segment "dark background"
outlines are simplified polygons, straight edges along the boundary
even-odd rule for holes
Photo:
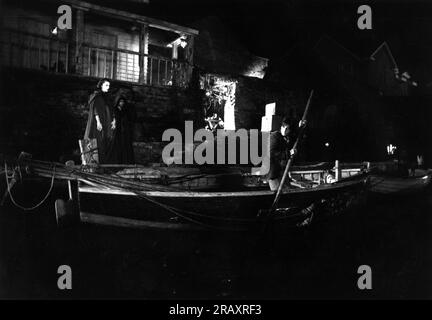
[[[308,38],[318,38],[323,34],[330,34],[353,51],[362,50],[363,43],[370,40],[388,40],[392,46],[396,56],[404,56],[411,60],[412,66],[430,67],[431,60],[430,56],[432,45],[431,41],[432,25],[432,3],[426,0],[418,1],[401,0],[397,1],[383,0],[371,1],[326,1],[308,0],[304,1],[286,0],[257,1],[237,0],[208,0],[204,1],[192,0],[181,1],[161,0],[151,0],[149,5],[137,4],[133,1],[127,2],[93,0],[94,3],[109,4],[120,9],[132,10],[153,17],[164,19],[187,26],[205,16],[215,15],[226,24],[232,31],[232,35],[242,42],[250,51],[257,55],[273,59],[283,55],[283,51]],[[357,20],[360,15],[357,11],[358,7],[365,4],[372,7],[373,30],[359,30],[357,26]],[[393,48],[397,43],[399,48]],[[423,65],[428,62],[428,66]]]
[[[245,237],[239,235],[174,233],[155,231],[144,232],[84,225],[67,229],[56,228],[53,203],[57,197],[67,198],[65,185],[60,185],[39,211],[27,214],[13,207],[9,201],[0,210],[0,299],[63,299],[112,298],[167,299],[287,299],[431,299],[431,272],[431,189],[418,197],[373,199],[368,205],[346,215],[277,239],[273,242],[260,242],[255,236]],[[294,44],[329,33],[353,51],[363,52],[363,44],[373,41],[389,41],[401,64],[408,67],[421,86],[427,88],[430,82],[432,37],[432,4],[427,1],[374,1],[371,5],[373,12],[373,31],[361,31],[357,29],[357,7],[365,2],[325,1],[182,1],[152,0],[149,6],[115,2],[116,7],[132,10],[134,6],[144,14],[187,25],[204,16],[216,15],[229,26],[235,36],[254,53],[271,59],[279,57]],[[19,203],[29,207],[38,202],[49,188],[49,181],[16,187],[14,193]],[[71,265],[73,272],[73,291],[59,291],[57,287],[57,267],[62,264]],[[373,291],[360,291],[357,287],[357,267],[363,264],[371,265],[373,272]],[[412,118],[422,118],[421,113]],[[101,5],[110,2],[100,0]],[[0,189],[4,190],[3,180]]]

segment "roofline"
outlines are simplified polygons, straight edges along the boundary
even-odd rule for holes
[[[151,27],[155,27],[161,29],[169,31],[191,35],[198,35],[200,31],[187,27],[181,26],[176,24],[153,18],[148,17],[141,15],[125,11],[110,8],[94,4],[79,0],[64,0],[64,2],[69,4],[73,7],[87,11],[91,11],[90,10],[105,14],[105,15],[120,18],[124,20],[137,22],[145,24]]]
[[[337,41],[333,38],[329,36],[326,34],[325,34],[321,36],[313,48],[313,50],[315,50],[320,42],[324,39],[322,38],[327,38],[327,39],[332,41],[338,46],[348,53],[352,56],[359,61],[363,60],[351,51],[342,45]]]
[[[370,56],[371,59],[374,60],[374,55],[378,52],[380,51],[383,46],[386,48],[395,67],[396,68],[398,68],[398,66],[392,53],[386,41],[384,41]]]

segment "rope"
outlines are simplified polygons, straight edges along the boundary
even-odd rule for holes
[[[207,228],[214,229],[219,229],[226,230],[230,228],[222,228],[214,226],[204,223],[192,218],[190,218],[179,213],[175,208],[161,203],[136,191],[130,190],[128,190],[128,188],[121,187],[117,187],[117,188],[126,190],[131,191],[137,195],[137,196],[155,204],[171,212],[177,216],[184,219],[188,221]],[[105,185],[109,187],[113,187],[108,183],[105,183],[99,182],[100,184]]]
[[[219,217],[207,215],[200,213],[185,210],[181,209],[161,203],[153,198],[145,195],[133,188],[124,186],[116,186],[116,188],[133,192],[135,195],[163,208],[166,210],[183,219],[190,222],[201,226],[207,228],[219,230],[235,230],[244,229],[245,226],[249,224],[258,222],[258,219],[226,217]],[[11,193],[11,189],[10,182],[8,178],[13,179],[13,174],[9,178],[6,174],[6,181],[8,189],[8,192],[14,205],[25,211],[33,210],[40,206],[48,197],[52,190],[55,176],[56,174],[56,163],[50,163],[53,167],[51,182],[51,185],[48,192],[41,202],[30,208],[26,208],[16,203]],[[96,186],[104,186],[112,188],[114,186],[108,181],[102,181],[98,179],[92,174],[88,174],[72,169],[70,173],[74,173],[84,182]],[[302,212],[298,212],[288,216],[280,217],[275,217],[276,220],[283,220],[295,218],[306,215]],[[230,222],[238,224],[236,226],[227,227],[217,226],[213,224],[216,222]],[[204,219],[213,220],[214,222],[206,223],[197,219]],[[8,172],[7,164],[5,162],[5,172]]]
[[[221,222],[233,222],[244,223],[243,226],[244,228],[245,224],[255,223],[259,221],[256,219],[219,217],[215,217],[195,212],[184,210],[164,204],[150,197],[144,195],[138,191],[123,187],[117,187],[117,188],[133,192],[137,196],[159,206],[181,218],[185,220],[204,227],[217,230],[237,230],[242,229],[242,226],[232,227],[223,227],[212,225],[208,223],[201,222],[194,218],[186,216],[186,215],[198,217],[206,219],[214,220],[218,220]],[[300,212],[283,217],[275,217],[275,220],[287,220],[295,218],[302,216],[308,215],[310,213],[301,212],[301,209],[299,209]],[[107,186],[108,187],[113,187],[108,183],[99,181],[98,184]],[[86,183],[91,182],[87,180]]]
[[[17,207],[25,211],[29,211],[37,209],[40,206],[46,201],[52,190],[54,184],[55,172],[55,165],[53,168],[53,173],[50,187],[46,195],[45,196],[39,203],[32,207],[28,208],[22,206],[16,202],[12,195],[11,190],[10,183],[7,174],[6,174],[5,174],[8,193],[13,204]],[[5,162],[5,172],[7,173],[8,171],[7,165]],[[13,174],[11,177],[13,178]]]

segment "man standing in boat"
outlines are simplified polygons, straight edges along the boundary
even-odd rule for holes
[[[268,175],[268,181],[270,189],[273,191],[277,190],[280,184],[282,174],[284,170],[281,164],[282,160],[286,159],[286,160],[296,154],[297,150],[293,148],[296,133],[294,131],[294,125],[291,124],[288,118],[283,118],[280,129],[281,130],[277,131],[271,132],[270,137],[270,167]],[[306,120],[300,120],[299,125],[298,123],[299,128],[306,126]],[[289,149],[289,155],[287,154]]]

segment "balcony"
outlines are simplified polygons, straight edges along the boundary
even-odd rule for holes
[[[34,33],[20,31],[4,27],[1,39],[2,46],[1,55],[1,63],[5,66],[33,69],[37,69],[54,73],[70,74],[100,78],[104,77],[116,80],[155,86],[168,86],[187,87],[188,77],[191,67],[188,63],[173,59],[140,53],[136,51],[118,48],[99,46],[87,43],[83,43],[77,52],[77,44],[55,36],[47,36]]]

